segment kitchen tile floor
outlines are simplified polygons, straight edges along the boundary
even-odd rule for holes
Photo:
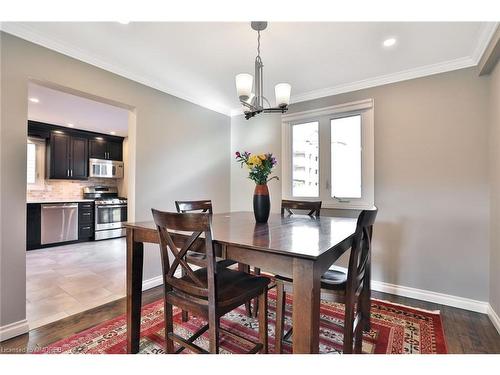
[[[26,258],[27,265],[26,298],[27,319],[31,330],[49,323],[112,301],[124,297],[126,292],[125,285],[126,245],[125,238],[81,243],[36,250],[28,251]]]

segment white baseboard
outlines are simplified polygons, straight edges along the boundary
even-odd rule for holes
[[[470,299],[426,290],[419,289],[376,281],[372,281],[371,284],[372,289],[378,291],[391,294],[440,304],[454,307],[476,312],[487,314],[489,310],[489,303],[487,302]]]
[[[162,275],[146,280],[144,280],[142,286],[142,291],[144,291],[163,284],[163,276]]]
[[[500,335],[500,318],[491,305],[488,305],[488,311],[487,313],[490,320],[497,330]]]
[[[29,330],[29,325],[26,319],[20,321],[12,323],[9,324],[4,326],[0,326],[0,342],[7,340],[14,337],[28,332]]]

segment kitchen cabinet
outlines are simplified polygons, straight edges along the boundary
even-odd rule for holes
[[[47,162],[48,172],[47,174],[50,179],[71,179],[82,180],[88,178],[88,142],[87,138],[68,134],[60,130],[51,132],[47,149]]]
[[[78,212],[78,241],[85,241],[92,240],[94,236],[94,202],[85,202],[83,203],[79,203]]]
[[[89,154],[90,158],[104,159],[108,160],[123,161],[122,141],[117,141],[101,137],[94,137],[89,140],[89,147],[90,151]]]
[[[41,243],[41,204],[27,204],[27,250],[31,250],[39,248]]]

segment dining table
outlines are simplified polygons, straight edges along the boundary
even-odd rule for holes
[[[241,264],[257,267],[269,274],[286,276],[293,278],[292,307],[292,320],[293,330],[292,343],[293,353],[319,353],[319,324],[321,287],[321,276],[350,247],[356,228],[356,218],[320,216],[312,217],[305,215],[283,215],[271,213],[267,223],[256,223],[253,212],[214,213],[211,220],[212,239],[225,257]],[[144,243],[159,243],[159,237],[154,221],[126,223],[127,249],[126,283],[127,353],[139,353]]]

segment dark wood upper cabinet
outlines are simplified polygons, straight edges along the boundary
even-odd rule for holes
[[[75,136],[53,130],[50,135],[47,151],[47,157],[48,175],[50,179],[88,179],[88,142],[87,138]]]
[[[89,142],[89,157],[92,158],[102,159],[106,159],[107,147],[107,142],[103,139],[90,139]]]
[[[47,172],[50,179],[66,179],[70,178],[70,158],[71,140],[71,136],[63,133],[58,133],[52,132],[50,136],[47,148]]]
[[[48,139],[46,157],[46,167],[47,171],[46,175],[50,179],[76,179],[80,180],[88,178],[88,174],[89,158],[105,159],[119,161],[123,161],[123,137],[107,135],[78,129],[71,129],[55,125],[34,121],[28,121],[28,135],[41,138]]]
[[[97,137],[89,139],[90,158],[105,159],[109,160],[122,161],[123,159],[122,145],[122,141],[117,141],[101,137]]]
[[[108,146],[108,159],[118,161],[123,161],[123,149],[122,142],[110,141],[107,142]]]
[[[70,165],[71,173],[70,177],[76,179],[86,179],[88,176],[88,141],[86,138],[71,136],[71,144]]]

